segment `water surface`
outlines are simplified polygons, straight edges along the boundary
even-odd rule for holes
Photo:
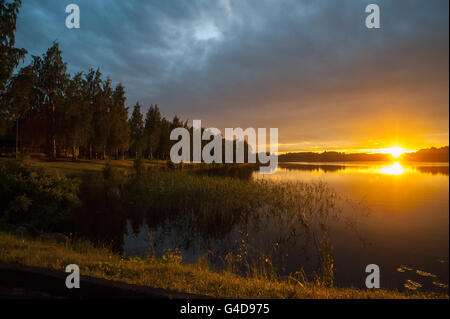
[[[359,203],[369,210],[357,212],[357,231],[363,239],[363,244],[351,238],[351,232],[336,230],[333,237],[336,274],[339,281],[343,283],[351,283],[360,286],[358,277],[363,275],[364,266],[371,263],[379,265],[381,269],[383,286],[393,288],[401,288],[407,279],[419,282],[426,288],[433,289],[433,282],[448,282],[449,220],[449,165],[427,163],[395,163],[325,163],[282,163],[276,175],[260,177],[275,180],[300,180],[308,182],[324,181],[354,203]],[[436,276],[423,276],[423,271]]]
[[[340,198],[336,216],[328,213],[317,223],[327,229],[332,247],[336,285],[364,287],[366,275],[365,268],[368,264],[378,264],[381,271],[381,285],[385,288],[409,289],[432,290],[441,290],[443,285],[448,285],[449,219],[449,165],[426,163],[397,163],[281,163],[278,172],[273,175],[260,175],[256,172],[254,177],[276,181],[297,181],[326,184],[336,191]],[[200,225],[187,215],[168,220],[128,221],[123,240],[124,255],[144,255],[151,250],[160,255],[171,249],[178,249],[182,255],[184,262],[195,262],[198,258],[207,255],[212,263],[218,267],[225,265],[229,253],[238,256],[245,253],[248,259],[268,258],[281,274],[293,273],[303,267],[306,271],[311,272],[318,268],[317,246],[313,238],[302,231],[302,225],[291,221],[289,216],[275,216],[256,213],[254,217],[244,222],[215,225]],[[208,226],[211,232],[201,231]]]

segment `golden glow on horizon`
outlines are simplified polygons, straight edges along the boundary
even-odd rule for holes
[[[320,150],[316,149],[306,150],[305,149],[294,151],[295,150],[289,151],[282,151],[278,152],[278,155],[281,155],[289,153],[306,152],[322,153],[325,152],[338,152],[350,154],[362,153],[371,154],[387,154],[391,155],[394,159],[398,159],[404,154],[410,153],[417,152],[417,150],[412,150],[408,149],[408,150],[402,147],[398,146],[394,146],[389,148],[369,149],[330,149]],[[278,144],[281,145],[283,144]]]
[[[335,152],[351,154],[356,154],[360,153],[369,154],[388,154],[392,156],[392,159],[399,159],[404,154],[413,153],[418,151],[419,149],[432,147],[433,145],[429,146],[425,146],[414,149],[410,148],[405,148],[395,144],[392,147],[368,148],[340,149],[336,148],[325,149],[315,148],[307,149],[303,148],[294,150],[281,150],[276,154],[281,155],[289,153],[296,153],[311,152],[316,153],[331,152]],[[285,146],[290,146],[292,144],[286,144],[278,143],[279,150],[287,147]]]
[[[407,152],[407,151],[402,148],[398,146],[393,146],[395,147],[388,148],[383,150],[382,153],[386,153],[391,155],[392,157],[397,159],[398,158],[403,154]]]

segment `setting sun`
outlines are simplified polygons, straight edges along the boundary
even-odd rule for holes
[[[400,156],[406,152],[403,148],[397,146],[395,147],[391,147],[393,148],[386,149],[386,153],[390,154],[391,156],[395,158],[399,158]]]

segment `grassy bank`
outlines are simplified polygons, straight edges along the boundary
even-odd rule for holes
[[[49,161],[44,158],[33,158],[26,161],[34,167],[52,170],[65,175],[77,175],[92,172],[99,172],[103,170],[107,163],[109,163],[117,168],[126,169],[133,169],[133,160],[129,159],[125,160],[114,160],[110,161],[102,160],[82,160],[74,161],[70,159],[60,159],[56,161]],[[145,161],[144,165],[147,167],[159,167],[165,165],[165,161]],[[0,164],[8,161],[12,159],[0,157]]]
[[[293,278],[285,278],[243,277],[225,271],[221,272],[215,272],[210,270],[206,263],[202,262],[192,265],[183,265],[176,256],[167,255],[160,259],[153,258],[139,259],[125,259],[104,248],[95,248],[89,242],[65,243],[58,243],[50,239],[39,238],[35,239],[4,233],[0,233],[0,262],[7,263],[14,263],[63,271],[68,264],[74,263],[80,266],[81,274],[101,278],[181,292],[207,295],[220,298],[370,298],[448,298],[448,295],[441,295],[430,293],[420,293],[408,294],[395,291],[379,290],[363,290],[348,288],[325,288],[315,283],[301,282]]]
[[[0,230],[11,231],[31,227],[36,237],[24,237],[0,231],[0,262],[11,263],[62,270],[71,262],[80,265],[82,274],[97,277],[182,292],[201,294],[225,298],[447,298],[449,296],[418,292],[413,294],[394,291],[377,290],[373,291],[334,287],[334,264],[332,247],[328,240],[328,225],[339,218],[339,199],[335,192],[324,184],[295,182],[278,183],[250,178],[252,167],[223,167],[207,166],[171,167],[170,163],[144,161],[139,174],[133,161],[49,161],[33,159],[10,161],[0,159]],[[174,227],[180,236],[173,254],[170,250],[155,251],[162,245],[149,241],[149,257],[128,259],[121,257],[128,221],[136,234],[144,224],[151,233],[161,225],[170,230]],[[221,242],[234,230],[239,231],[239,240],[230,241],[215,254],[211,250],[195,264],[183,264],[179,248],[188,247],[192,239]],[[286,277],[284,248],[292,246],[292,238],[306,239],[301,252],[318,262],[318,268],[305,273],[302,264],[297,265],[301,271]],[[267,246],[259,247],[252,244],[248,229],[266,227],[268,222],[276,227],[279,236],[267,239]],[[41,234],[56,232],[71,233],[85,241],[58,243]],[[91,243],[106,243],[110,249],[101,248]]]

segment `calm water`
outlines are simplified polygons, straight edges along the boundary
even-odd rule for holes
[[[305,163],[282,163],[277,173],[273,175],[264,175],[255,174],[254,178],[262,178],[277,181],[291,180],[316,183],[324,182],[336,191],[340,198],[338,214],[320,222],[326,225],[333,246],[332,253],[335,263],[335,277],[337,286],[347,286],[364,287],[366,264],[376,264],[380,266],[382,287],[404,289],[404,285],[409,279],[421,285],[420,290],[440,290],[440,283],[448,286],[449,268],[448,260],[449,248],[449,167],[435,164],[374,163],[354,163],[350,164],[332,163],[323,164]],[[206,235],[189,217],[172,220],[144,222],[128,220],[123,238],[123,251],[125,255],[145,255],[152,246],[159,256],[169,249],[179,249],[185,263],[194,262],[200,257],[208,255],[212,265],[223,266],[227,253],[239,254],[244,251],[251,257],[269,256],[280,273],[292,273],[303,267],[307,272],[317,269],[318,258],[312,242],[297,230],[301,227],[280,216],[259,216],[251,220],[237,224],[223,225],[221,231]]]

